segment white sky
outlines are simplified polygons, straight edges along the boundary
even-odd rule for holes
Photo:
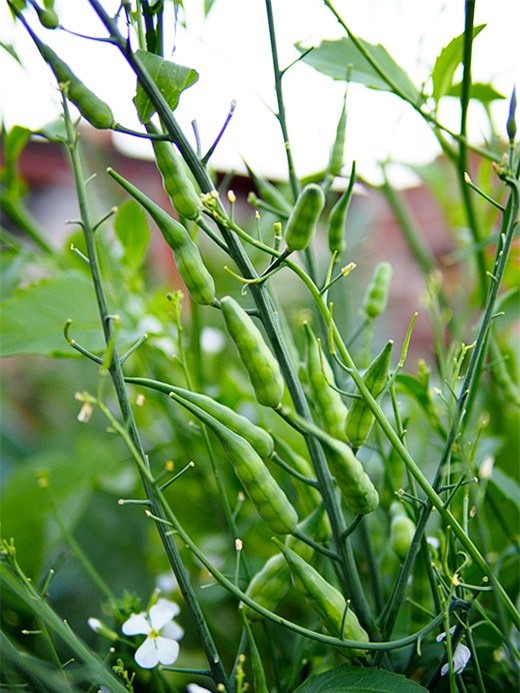
[[[279,126],[270,109],[276,108],[265,8],[263,0],[217,0],[208,18],[203,22],[202,1],[185,0],[189,32],[179,29],[172,60],[199,70],[200,80],[183,94],[176,116],[191,136],[191,120],[197,120],[204,150],[208,148],[224,120],[232,100],[238,101],[235,115],[211,162],[218,168],[243,170],[242,156],[259,172],[275,177],[286,178],[285,159]],[[335,5],[352,29],[365,40],[382,44],[418,85],[426,80],[439,50],[463,29],[464,0],[338,0]],[[352,84],[349,89],[347,143],[345,153],[345,171],[355,158],[359,172],[368,179],[379,180],[379,161],[426,162],[438,153],[437,145],[427,126],[394,96]],[[325,166],[341,106],[344,86],[300,63],[285,75],[284,86],[290,136],[298,174],[305,175]],[[35,129],[56,118],[61,109],[54,79],[21,26],[14,28],[5,3],[0,6],[0,40],[13,44],[26,66],[24,70],[4,52],[0,50],[0,108],[7,127],[18,123]],[[514,0],[476,0],[476,23],[488,24],[474,42],[473,81],[491,81],[508,99],[493,105],[495,124],[504,132],[509,95],[520,74],[518,43],[520,4]],[[130,128],[138,125],[131,101],[136,83],[125,62],[113,47],[42,29],[31,11],[27,13],[33,26],[87,84],[112,106],[117,120]],[[293,61],[298,55],[293,45],[297,40],[309,45],[342,36],[342,30],[320,0],[273,0],[281,67]],[[55,0],[60,19],[67,28],[93,35],[106,35],[86,0]],[[488,134],[481,105],[473,104],[470,111],[472,136],[479,141]],[[445,123],[457,129],[457,110],[453,99],[448,100],[442,114]],[[117,136],[118,144],[127,147],[136,144],[125,136]],[[137,142],[137,153],[147,155],[147,143]],[[396,182],[408,180],[396,166]],[[165,41],[169,51],[174,41],[172,30]]]

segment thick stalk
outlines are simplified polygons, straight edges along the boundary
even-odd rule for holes
[[[359,575],[351,553],[346,550],[342,534],[345,528],[345,521],[335,496],[333,481],[320,445],[312,436],[306,436],[306,443],[314,464],[325,506],[329,515],[333,534],[340,561],[342,576],[359,619],[372,638],[377,636],[377,629],[367,604]],[[165,127],[180,151],[203,193],[213,191],[213,184],[205,168],[178,125],[171,111],[153,80],[132,52],[126,40],[120,33],[116,23],[108,14],[98,0],[88,0],[109,32],[112,41],[119,49],[135,73],[141,85],[154,105]],[[250,284],[251,292],[258,310],[259,316],[280,365],[296,410],[303,418],[311,420],[311,414],[281,332],[278,317],[265,285]],[[218,224],[231,256],[237,265],[243,277],[253,279],[258,276],[254,267],[237,238],[222,224]]]
[[[67,104],[64,99],[65,112],[68,135],[68,152],[73,173],[81,220],[100,317],[107,346],[112,352],[109,370],[125,426],[142,462],[140,473],[145,492],[150,502],[150,508],[155,517],[164,518],[163,508],[157,498],[151,475],[148,460],[135,421],[126,390],[121,362],[114,339],[112,323],[103,287],[96,245],[88,207],[85,182],[83,175],[81,162],[77,148],[77,137],[68,113]],[[200,638],[216,683],[221,683],[227,687],[229,682],[216,647],[191,584],[189,575],[186,570],[175,542],[167,530],[167,525],[159,521],[156,525],[167,556],[176,576],[187,607]]]

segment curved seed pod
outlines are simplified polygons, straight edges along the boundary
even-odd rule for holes
[[[288,220],[285,232],[285,239],[287,247],[290,251],[301,250],[305,249],[309,244],[313,238],[318,220],[325,203],[325,196],[322,189],[318,184],[310,183],[304,187],[300,193]]]
[[[246,595],[253,599],[270,611],[275,611],[278,604],[287,594],[291,585],[290,569],[282,553],[277,553],[269,558],[259,572],[254,575],[247,588]],[[330,535],[330,527],[323,506],[319,506],[316,510],[298,525],[298,529],[309,536],[318,540],[323,540]],[[313,559],[315,552],[312,547],[296,537],[289,535],[286,540],[286,545],[304,559],[309,562]],[[262,618],[261,614],[242,603],[242,608],[250,620],[257,620]]]
[[[258,402],[266,406],[276,407],[280,404],[284,391],[284,381],[277,361],[265,342],[263,336],[250,317],[238,303],[231,296],[224,296],[220,302],[221,307],[228,331],[238,349],[241,359],[249,374]]]
[[[337,637],[360,642],[369,642],[368,634],[361,626],[355,613],[351,610],[342,594],[333,586],[324,579],[316,569],[277,539],[273,539],[285,557],[290,567],[293,583],[297,590],[307,597],[310,605],[318,614],[329,632]],[[362,655],[364,650],[352,650],[351,654],[355,656]]]
[[[348,410],[339,393],[329,386],[329,382],[334,382],[333,372],[325,356],[320,349],[320,344],[308,323],[304,323],[307,340],[307,367],[309,391],[324,428],[330,435],[346,442],[345,423]]]
[[[214,303],[216,296],[215,286],[213,278],[205,266],[197,246],[192,240],[184,226],[172,217],[136,187],[112,169],[108,168],[107,173],[123,187],[136,201],[140,203],[155,221],[165,240],[173,251],[177,268],[193,300],[197,303],[208,305]]]
[[[348,413],[346,421],[346,434],[352,446],[356,449],[360,447],[367,439],[375,419],[374,415],[363,398],[353,400]],[[374,398],[379,397],[385,387],[387,382],[391,351],[393,346],[393,341],[389,340],[382,350],[375,358],[367,370],[363,378],[364,383]]]
[[[338,257],[342,255],[345,249],[346,244],[345,239],[345,229],[348,212],[355,182],[355,161],[352,166],[349,183],[346,189],[334,205],[329,215],[328,228],[328,243],[331,254],[336,252]]]
[[[392,266],[387,262],[382,261],[376,266],[371,280],[366,291],[363,302],[363,309],[368,319],[372,320],[382,314],[386,308],[389,290],[392,274]]]
[[[346,444],[331,437],[328,442],[324,436],[319,438],[324,447],[328,464],[348,508],[356,514],[366,514],[374,511],[379,506],[379,495],[370,478],[365,471],[361,463],[355,456],[351,448]]]
[[[125,381],[162,392],[170,396],[172,392],[178,396],[177,401],[182,404],[197,417],[200,410],[212,417],[219,423],[233,432],[247,440],[263,460],[270,458],[274,450],[274,441],[270,434],[262,428],[254,424],[246,418],[225,405],[204,394],[190,391],[183,388],[151,379],[136,377],[126,377]]]
[[[170,397],[192,411],[198,409],[196,416],[212,429],[219,439],[227,454],[227,458],[232,465],[244,489],[267,526],[274,532],[278,534],[289,534],[294,530],[298,521],[298,515],[283,491],[269,471],[261,457],[247,440],[227,428],[206,412],[192,404],[188,405],[187,401],[172,391]]]
[[[327,172],[334,177],[340,175],[343,165],[343,161],[346,136],[347,110],[346,103],[346,94],[345,97],[337,126],[335,140],[330,154]]]
[[[67,98],[76,106],[83,117],[97,129],[109,129],[115,126],[115,120],[110,106],[103,101],[82,82],[75,75],[65,62],[63,62],[51,48],[40,40],[29,27],[25,24],[40,53],[51,69],[60,85],[68,83]]]
[[[416,526],[412,519],[408,517],[401,503],[393,502],[390,508],[390,512],[392,516],[390,527],[390,544],[392,549],[400,559],[404,560],[409,552],[415,532]]]
[[[182,159],[175,149],[172,143],[162,140],[153,139],[152,143],[157,167],[161,175],[164,188],[178,214],[189,219],[198,219],[202,206],[200,197],[197,193],[191,179],[187,176]],[[147,123],[145,127],[149,133],[157,134],[157,130],[151,123]]]

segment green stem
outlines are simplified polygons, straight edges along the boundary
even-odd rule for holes
[[[115,343],[112,324],[103,287],[93,228],[91,223],[81,162],[76,144],[76,135],[68,111],[67,103],[64,98],[64,106],[68,137],[68,152],[72,168],[86,246],[90,263],[92,278],[106,343],[112,350],[109,370],[123,418],[124,424],[141,461],[139,468],[144,489],[149,500],[152,514],[159,518],[164,518],[162,506],[158,501],[149,473],[149,463],[137,427],[127,394],[121,362]],[[178,549],[164,524],[160,521],[156,523],[168,559],[176,576],[188,610],[192,618],[209,662],[215,681],[227,686],[229,682],[216,647],[204,617]]]
[[[211,179],[177,123],[169,107],[157,86],[119,31],[116,23],[108,14],[98,0],[88,0],[107,29],[111,37],[135,73],[141,85],[153,104],[166,129],[175,143],[203,193],[207,193],[214,189]],[[369,610],[355,563],[345,549],[342,534],[345,527],[345,521],[334,493],[333,480],[321,448],[313,436],[306,436],[306,442],[314,464],[325,506],[330,519],[333,536],[341,562],[341,570],[344,583],[349,586],[354,608],[363,625],[372,637],[377,635],[374,619]],[[280,365],[296,410],[304,419],[311,420],[310,410],[282,334],[278,315],[267,289],[263,284],[252,284],[250,288],[261,321]],[[258,275],[250,259],[234,234],[230,233],[227,227],[217,221],[220,231],[227,245],[229,253],[245,279],[256,279]]]

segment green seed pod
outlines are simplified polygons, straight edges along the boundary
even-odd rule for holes
[[[392,516],[390,527],[390,545],[392,549],[399,558],[403,560],[405,559],[410,549],[416,528],[415,524],[412,519],[408,517],[401,503],[394,502],[389,509]]]
[[[20,12],[15,10],[17,16],[24,25],[42,56],[53,72],[59,84],[68,84],[67,97],[78,109],[83,117],[95,127],[99,129],[110,129],[116,124],[111,108],[80,81],[64,61],[63,62],[51,48],[40,40],[30,27]]]
[[[53,8],[43,8],[36,4],[33,5],[37,13],[39,21],[43,27],[53,30],[59,27],[59,19],[56,13]]]
[[[379,506],[379,495],[370,478],[365,471],[361,463],[355,456],[351,448],[346,444],[331,437],[328,441],[324,435],[320,440],[324,448],[328,464],[348,508],[356,514],[366,514],[374,511]]]
[[[353,400],[348,413],[346,421],[346,431],[347,437],[351,445],[356,449],[360,447],[367,439],[373,425],[375,418],[372,412],[364,399],[360,398]],[[386,385],[388,377],[388,371],[393,341],[389,340],[385,346],[372,362],[364,375],[363,379],[364,383],[374,398],[379,397]]]
[[[173,251],[177,268],[193,300],[197,303],[207,305],[214,303],[216,297],[215,286],[213,278],[205,266],[197,246],[192,240],[184,226],[172,217],[135,186],[109,167],[106,172],[123,187],[134,199],[141,204],[154,220],[167,243]]]
[[[363,302],[363,309],[368,319],[372,320],[382,314],[386,308],[390,283],[392,275],[392,266],[387,262],[380,262],[375,268],[372,278],[367,288]]]
[[[305,249],[309,244],[313,238],[318,220],[325,203],[325,196],[322,189],[318,184],[310,183],[304,187],[300,193],[288,220],[285,232],[285,239],[287,247],[290,251],[301,250]]]
[[[316,569],[281,542],[275,538],[273,540],[285,556],[290,568],[294,586],[307,597],[310,605],[318,614],[331,634],[340,638],[362,642],[369,642],[369,636],[360,624],[356,615],[349,607],[344,597],[336,588],[326,581]],[[352,650],[352,656],[358,656],[363,654],[364,650]]]
[[[275,611],[279,603],[287,594],[291,585],[291,580],[289,567],[283,555],[279,553],[269,558],[259,572],[254,575],[247,588],[246,595],[270,611]],[[330,528],[323,506],[319,506],[316,510],[298,525],[298,530],[315,539],[322,540],[330,536]],[[304,559],[309,562],[313,559],[315,552],[310,545],[293,536],[289,535],[286,539],[286,545]],[[261,614],[243,603],[242,608],[250,620],[257,620],[262,618]]]
[[[337,126],[335,140],[330,154],[328,167],[327,169],[329,174],[333,176],[340,175],[343,166],[343,162],[346,134],[347,111],[346,104],[346,99],[345,97],[339,120]]]
[[[276,408],[280,403],[284,392],[284,381],[277,361],[267,346],[261,333],[250,317],[238,303],[231,296],[224,296],[220,303],[228,331],[237,346],[241,359],[248,372],[258,403]]]
[[[346,189],[337,201],[330,212],[328,226],[328,243],[331,254],[336,252],[337,257],[341,256],[345,249],[345,229],[347,216],[355,182],[355,161],[352,166],[349,183]]]
[[[164,188],[170,199],[173,206],[180,216],[193,220],[199,218],[202,205],[200,197],[197,193],[191,179],[187,176],[182,159],[172,144],[166,141],[153,139],[152,143],[157,167],[161,175]],[[158,134],[157,130],[151,123],[147,123],[146,128],[150,134]]]
[[[332,436],[346,442],[345,423],[348,411],[339,393],[330,386],[330,382],[334,383],[334,378],[332,370],[325,356],[321,351],[319,341],[315,336],[309,324],[304,322],[307,340],[307,370],[310,395],[325,430]]]
[[[298,521],[298,515],[284,492],[270,473],[260,456],[247,440],[227,428],[214,417],[192,404],[172,391],[170,397],[192,411],[197,408],[196,416],[214,431],[219,439],[227,454],[227,458],[231,464],[244,489],[267,526],[274,532],[278,534],[287,534],[293,531]]]
[[[270,434],[262,428],[254,424],[246,418],[225,405],[204,394],[190,391],[183,388],[151,379],[135,377],[126,377],[127,382],[153,389],[169,395],[173,392],[178,396],[177,401],[182,404],[197,417],[200,409],[218,422],[233,432],[247,440],[263,460],[270,458],[274,450],[274,441]]]

